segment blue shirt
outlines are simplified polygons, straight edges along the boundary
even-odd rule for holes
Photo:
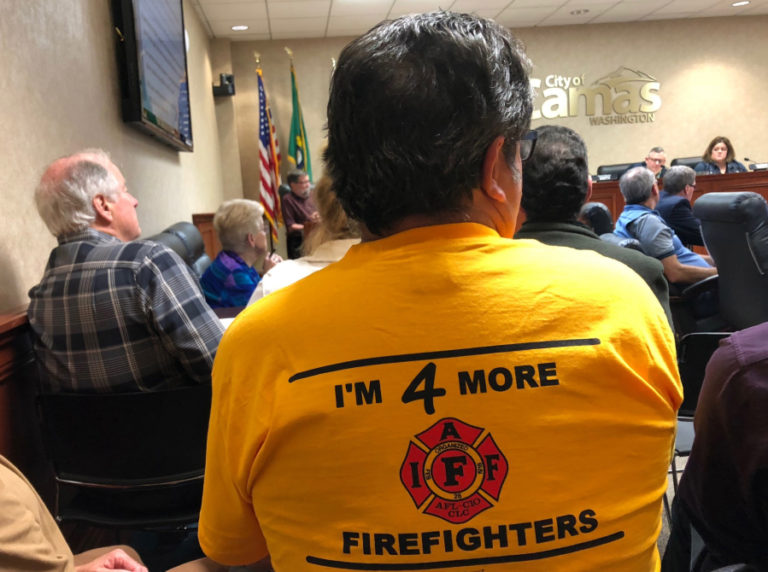
[[[711,266],[700,256],[684,246],[672,229],[665,222],[658,212],[640,204],[631,204],[625,206],[616,223],[614,233],[624,238],[637,238],[646,254],[660,260],[672,255],[676,255],[681,264],[707,268]]]
[[[235,307],[242,307],[246,306],[253,292],[261,279],[257,271],[249,265],[236,253],[232,251],[221,251],[201,277],[201,285],[207,302],[212,308]]]
[[[720,169],[715,163],[702,161],[696,165],[694,169],[697,173],[704,174],[721,174]],[[741,163],[737,161],[731,161],[726,164],[726,173],[738,173],[747,172],[746,167]]]

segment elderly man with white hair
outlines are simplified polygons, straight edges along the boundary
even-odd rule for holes
[[[169,248],[153,242],[136,240],[141,232],[136,213],[138,201],[128,192],[124,176],[104,151],[92,149],[55,160],[45,171],[34,195],[39,213],[58,243],[51,253],[41,282],[30,290],[29,320],[33,332],[37,357],[44,370],[43,383],[47,391],[109,392],[148,391],[195,383],[209,383],[213,360],[223,331],[223,325],[205,302],[196,277],[183,261]]]

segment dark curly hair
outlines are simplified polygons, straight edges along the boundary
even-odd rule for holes
[[[530,63],[517,39],[495,22],[466,14],[435,12],[385,21],[344,47],[332,79],[328,107],[328,145],[325,156],[336,194],[350,217],[363,222],[374,234],[384,234],[406,215],[460,211],[471,198],[472,189],[479,186],[484,155],[495,138],[504,135],[506,157],[514,157],[515,143],[528,129],[533,102],[528,77]]]
[[[577,220],[580,209],[587,197],[589,176],[586,147],[582,138],[574,131],[566,127],[549,125],[536,128],[537,136],[536,144],[532,155],[523,165],[523,189],[521,205],[525,211],[527,219],[533,222],[560,222]]]

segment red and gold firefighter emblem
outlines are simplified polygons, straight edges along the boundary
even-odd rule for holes
[[[444,418],[415,437],[410,443],[400,473],[401,480],[417,507],[424,512],[455,524],[467,522],[483,511],[493,506],[499,499],[500,492],[508,471],[508,463],[489,433],[482,428],[469,425],[455,418]]]

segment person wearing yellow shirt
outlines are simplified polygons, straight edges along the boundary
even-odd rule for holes
[[[662,309],[643,281],[627,266],[594,253],[512,239],[520,204],[522,163],[532,152],[536,135],[528,131],[532,109],[528,59],[518,41],[497,23],[467,14],[433,12],[382,23],[344,47],[333,75],[328,110],[327,169],[344,210],[361,225],[362,241],[337,262],[266,297],[244,310],[225,333],[214,365],[212,407],[199,538],[206,556],[223,565],[270,564],[276,572],[339,570],[596,570],[649,571],[660,567],[656,544],[681,392],[672,334]]]

